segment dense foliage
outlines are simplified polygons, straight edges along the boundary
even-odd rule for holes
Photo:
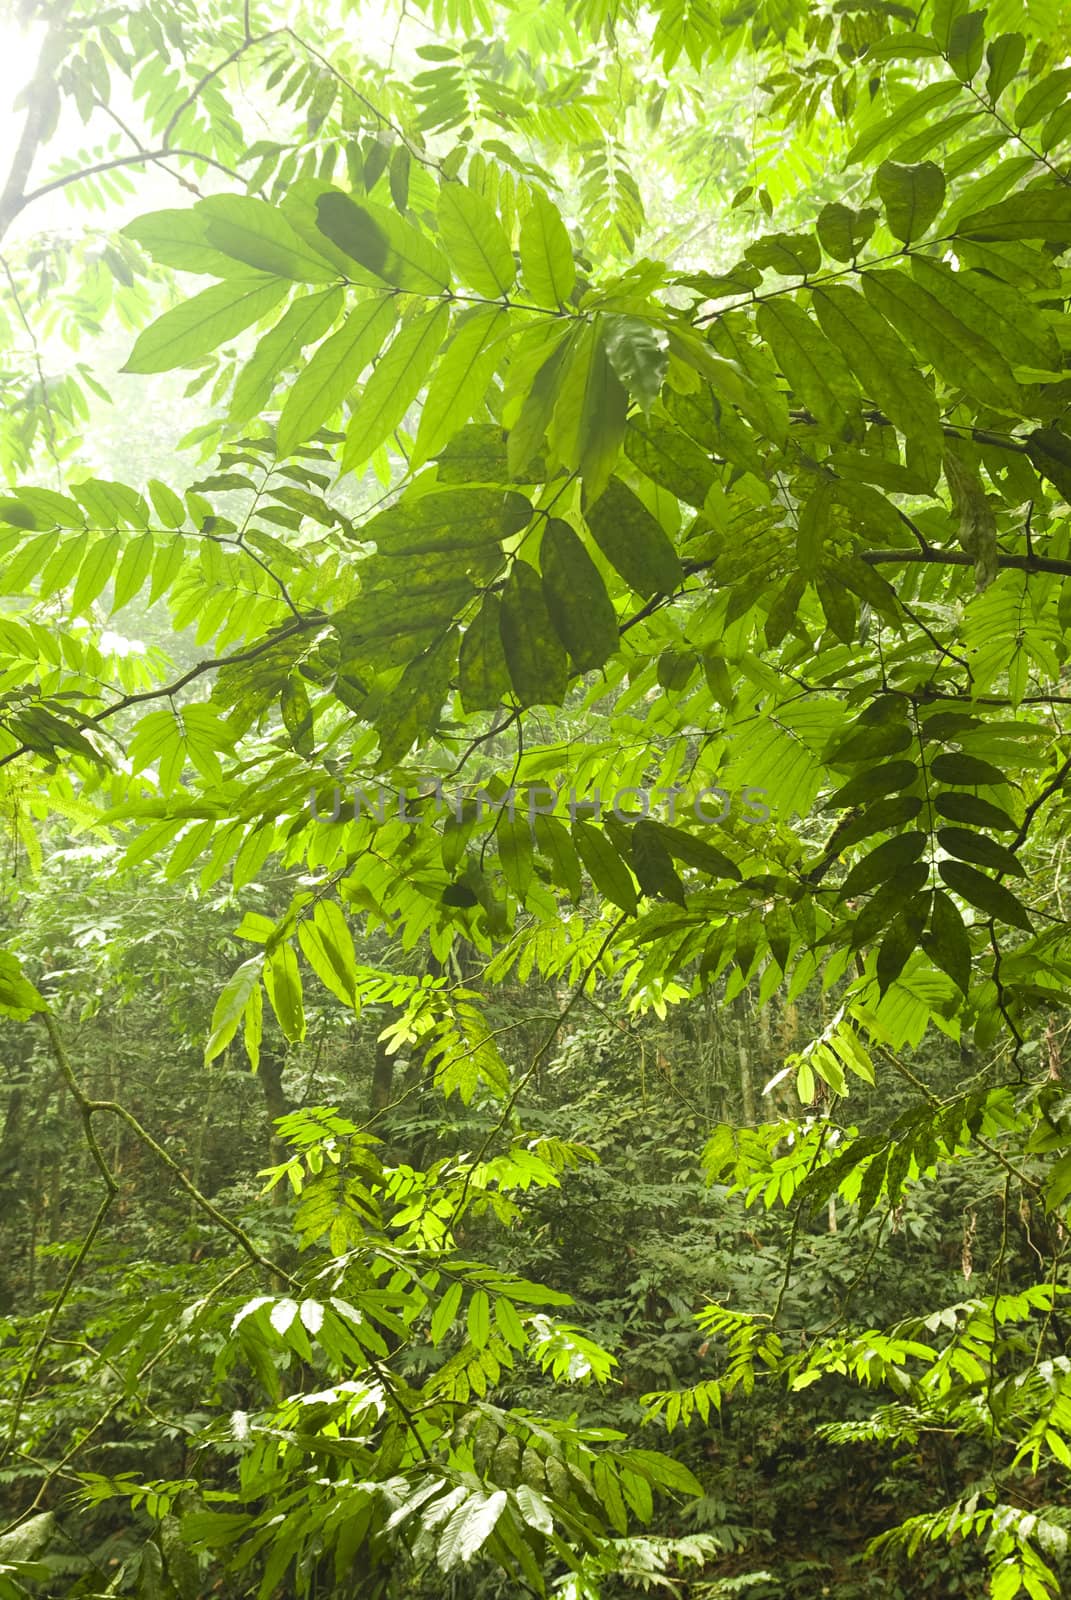
[[[1071,277],[1071,16],[1061,4],[791,0],[437,0],[301,9],[153,0],[137,7],[23,6],[5,24],[12,58],[33,59],[0,192],[4,358],[0,371],[0,786],[11,868],[4,890],[0,1451],[0,1596],[617,1596],[644,1587],[693,1596],[1058,1595],[1066,1584],[1071,1405],[1066,1319],[1071,1113],[1062,1057],[1071,951],[1064,863],[1071,743],[1063,724],[1071,618]]]

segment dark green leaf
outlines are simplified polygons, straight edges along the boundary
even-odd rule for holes
[[[912,761],[894,761],[874,768],[852,779],[823,802],[821,809],[826,810],[846,808],[865,803],[905,789],[918,778],[918,769]]]
[[[976,757],[954,752],[943,752],[934,759],[931,766],[932,775],[943,783],[956,786],[971,787],[1001,785],[1007,782],[1006,775],[993,765]]]
[[[888,926],[879,945],[876,963],[876,971],[880,993],[884,992],[900,975],[908,959],[918,945],[924,919],[924,913],[912,902],[907,908],[896,915]]]
[[[552,865],[552,876],[555,883],[565,888],[574,902],[579,900],[581,892],[581,880],[580,867],[573,841],[563,823],[551,816],[538,812],[533,819],[537,849]]]
[[[971,955],[969,937],[958,909],[952,899],[941,890],[934,890],[932,898],[932,907],[929,931],[922,937],[923,948],[931,961],[951,978],[964,993],[968,991],[971,968]]]
[[[868,301],[913,345],[922,360],[932,364],[948,383],[964,388],[987,404],[1021,413],[1021,394],[1007,361],[987,340],[941,306],[921,284],[899,268],[865,272],[861,281]]]
[[[668,490],[678,498],[699,509],[703,507],[707,495],[716,478],[709,454],[687,434],[658,422],[647,423],[634,416],[629,421],[625,439],[625,448],[628,458],[653,482]]]
[[[629,914],[635,914],[638,902],[631,874],[605,833],[599,828],[578,820],[572,823],[572,836],[580,857],[596,888],[621,910]]]
[[[452,628],[442,639],[407,665],[399,682],[386,697],[376,722],[380,740],[380,767],[393,764],[405,756],[413,744],[433,732],[441,717],[458,649],[458,631]]]
[[[955,892],[986,915],[1030,932],[1032,928],[1028,912],[1016,896],[1001,884],[959,860],[942,860],[938,868],[942,880]]]
[[[380,279],[399,288],[431,294],[439,293],[450,287],[450,271],[440,253],[416,228],[387,209],[368,203],[359,204],[341,192],[328,192],[319,197],[316,208],[318,228],[334,245]]]
[[[864,391],[919,450],[928,481],[935,481],[941,457],[940,414],[934,394],[918,372],[914,360],[900,338],[857,291],[837,285],[813,290],[813,301],[820,324],[830,341],[839,349]]]
[[[550,518],[547,524],[540,550],[543,595],[554,626],[578,670],[585,671],[602,666],[618,647],[618,630],[615,610],[597,568],[573,529],[560,519]]]
[[[928,842],[928,835],[920,831],[913,831],[896,836],[880,844],[851,869],[840,891],[841,900],[869,891],[881,883],[897,875],[902,869],[911,865],[920,857]]]
[[[631,838],[633,867],[644,893],[663,897],[683,906],[685,902],[684,888],[679,876],[673,867],[670,855],[657,825],[641,819],[634,824]]]
[[[981,66],[985,41],[985,10],[963,12],[954,18],[948,35],[948,60],[957,76],[966,84],[972,80]]]
[[[878,218],[878,212],[872,207],[857,211],[839,202],[832,202],[822,207],[817,220],[817,234],[822,247],[828,255],[841,262],[852,262],[872,234]]]
[[[603,494],[585,509],[585,518],[597,544],[607,559],[636,592],[645,597],[660,593],[669,595],[683,580],[683,574],[673,547],[661,526],[634,493],[620,479],[612,478]]]
[[[842,356],[821,331],[816,322],[794,300],[772,299],[758,307],[757,328],[770,347],[792,388],[818,420],[840,434],[860,407],[859,389]]]
[[[1016,857],[1010,850],[983,834],[960,828],[940,828],[937,833],[937,841],[945,851],[956,858],[993,868],[1002,873],[1025,876],[1025,870]]]
[[[1071,244],[1071,190],[1066,187],[1036,187],[1016,193],[1004,201],[964,217],[955,231],[963,239],[983,241],[1015,241],[1029,239],[1043,240],[1065,248]]]
[[[560,705],[564,698],[568,677],[567,655],[551,622],[538,573],[528,563],[515,560],[503,592],[500,616],[501,638],[513,690],[522,707],[538,704]]]
[[[953,791],[936,795],[934,803],[935,809],[940,815],[953,821],[981,828],[994,828],[1005,831],[1018,832],[1017,824],[1005,811],[987,801],[972,795],[960,794]]]
[[[1034,430],[1025,440],[1030,460],[1044,478],[1052,482],[1064,499],[1071,501],[1071,438],[1057,428],[1051,426]]]
[[[879,167],[875,176],[875,184],[884,205],[889,228],[895,237],[905,243],[911,243],[924,235],[940,211],[944,202],[946,187],[943,171],[934,162],[927,162],[913,166],[902,166],[886,160]]]
[[[876,937],[919,893],[928,880],[930,868],[927,862],[918,861],[903,868],[894,876],[884,882],[870,898],[851,924],[850,941],[851,948],[858,949],[871,943]]]
[[[1025,54],[1026,42],[1022,33],[1010,32],[1000,35],[987,46],[986,56],[989,69],[986,80],[986,91],[991,100],[996,101],[1004,90],[1014,79],[1022,63]]]
[[[727,878],[737,882],[741,880],[740,871],[733,861],[704,839],[677,826],[658,822],[648,822],[647,827],[656,831],[669,853],[679,861],[702,872],[715,879]]]
[[[467,713],[494,710],[500,705],[509,688],[509,675],[500,632],[500,602],[495,594],[486,594],[476,616],[463,633],[459,655],[459,689],[463,707]]]

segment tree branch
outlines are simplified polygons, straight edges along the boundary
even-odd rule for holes
[[[965,552],[929,547],[922,550],[885,549],[859,552],[859,558],[873,566],[883,564],[933,564],[974,567],[975,558]],[[1071,576],[1071,560],[1050,557],[1001,554],[996,561],[999,568],[1024,571],[1029,574],[1042,573]]]

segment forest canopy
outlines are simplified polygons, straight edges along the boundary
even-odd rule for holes
[[[678,1595],[682,1599],[1061,1595],[1070,1585],[1071,1371],[1068,1344],[1071,1110],[1067,1071],[1071,585],[1071,17],[1062,0],[922,0],[425,0],[101,5],[9,5],[0,32],[11,78],[0,200],[0,790],[7,869],[0,901],[0,1600],[132,1594],[146,1600]]]

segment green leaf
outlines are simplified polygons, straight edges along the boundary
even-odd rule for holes
[[[438,1345],[454,1322],[461,1304],[463,1288],[459,1281],[453,1281],[447,1288],[437,1304],[432,1317],[429,1331],[432,1344]]]
[[[467,1315],[467,1328],[469,1340],[478,1349],[486,1347],[490,1331],[490,1309],[488,1297],[484,1290],[476,1290],[470,1299]]]
[[[648,478],[680,499],[700,510],[704,507],[708,493],[717,480],[708,452],[678,426],[670,426],[656,420],[650,423],[634,416],[629,419],[625,440],[626,455]],[[746,425],[727,407],[719,419],[719,437],[723,447],[731,456],[733,444],[747,439]]]
[[[289,941],[278,944],[271,953],[263,967],[263,979],[268,998],[286,1040],[290,1043],[300,1042],[305,1036],[306,1023],[303,1004],[301,979],[296,955]]]
[[[945,177],[940,167],[929,161],[913,166],[902,166],[887,160],[878,167],[874,182],[885,208],[888,225],[895,238],[909,244],[925,234],[943,206],[946,189]]]
[[[506,1491],[499,1489],[486,1498],[473,1494],[451,1516],[439,1541],[436,1553],[438,1562],[444,1572],[451,1572],[458,1564],[467,1564],[489,1541],[509,1500]]]
[[[523,399],[507,438],[507,460],[510,475],[518,479],[542,447],[561,389],[562,378],[575,336],[573,329],[553,329],[552,336],[557,342],[538,368]]]
[[[581,892],[581,873],[576,851],[564,824],[552,817],[538,812],[533,819],[537,850],[551,863],[553,882],[565,888],[574,902],[579,900]]]
[[[564,699],[568,678],[568,666],[566,653],[553,626],[539,577],[534,568],[522,560],[515,560],[502,593],[500,617],[501,640],[513,690],[521,707],[539,704],[560,705]]]
[[[298,924],[299,942],[309,964],[328,990],[347,1006],[355,1005],[358,978],[355,948],[346,918],[337,902],[329,900],[317,903],[311,922],[306,916]]]
[[[415,742],[421,741],[434,731],[442,715],[458,651],[458,630],[451,627],[440,640],[407,665],[399,682],[387,697],[375,720],[380,742],[380,768],[388,766],[403,758]]]
[[[857,211],[839,202],[830,202],[823,207],[818,216],[816,229],[819,241],[826,254],[841,262],[852,262],[870,237],[878,219],[878,212],[870,207]]]
[[[140,334],[122,371],[131,373],[154,374],[197,364],[205,359],[221,345],[267,314],[288,292],[289,284],[283,280],[245,276],[214,285],[165,313]]]
[[[1032,928],[1028,911],[1013,893],[1001,884],[959,860],[942,860],[937,868],[943,881],[957,894],[988,916],[1030,932]]]
[[[292,302],[278,323],[261,338],[252,357],[243,367],[235,382],[228,413],[232,425],[244,424],[267,406],[281,372],[296,362],[305,346],[321,338],[335,322],[344,305],[344,292],[339,286],[302,296]]]
[[[589,495],[600,495],[617,460],[624,433],[628,401],[626,391],[617,376],[607,353],[601,323],[586,324],[570,346],[548,434],[549,443],[563,466],[579,474]]]
[[[522,900],[527,893],[533,877],[533,856],[532,829],[526,816],[512,818],[504,817],[499,820],[496,835],[500,865],[506,882],[515,895]]]
[[[631,855],[633,869],[645,894],[661,896],[681,906],[685,906],[685,895],[683,883],[673,867],[671,857],[657,824],[641,818],[632,826]]]
[[[503,359],[504,343],[511,331],[511,319],[505,308],[480,308],[459,323],[440,360],[423,405],[410,465],[415,470],[440,451],[480,406],[496,369]]]
[[[603,493],[585,508],[585,519],[600,549],[611,564],[637,593],[645,597],[672,593],[683,580],[683,573],[675,551],[661,526],[630,488],[617,478],[612,478]]]
[[[286,456],[318,430],[338,409],[372,359],[378,355],[396,321],[397,308],[392,296],[380,296],[364,302],[353,309],[342,326],[318,347],[289,390],[277,427],[278,454]]]
[[[313,252],[289,224],[280,209],[252,196],[231,194],[211,196],[200,202],[197,208],[206,217],[205,240],[225,255],[257,271],[302,282],[329,282],[338,276],[333,265]]]
[[[383,281],[401,289],[423,294],[439,294],[450,288],[450,273],[446,262],[433,244],[412,225],[385,208],[366,202],[360,204],[338,191],[319,195],[316,205],[317,223],[320,230],[336,247]]]
[[[834,636],[842,642],[850,645],[855,641],[858,625],[858,610],[853,596],[836,576],[823,568],[818,571],[814,578],[815,589],[830,629]]]
[[[852,868],[839,891],[839,899],[844,900],[870,890],[901,872],[919,859],[928,842],[928,835],[919,830],[898,835],[874,848]]]
[[[945,81],[930,85],[909,96],[892,112],[876,118],[866,127],[848,153],[845,164],[850,165],[862,162],[879,148],[923,121],[932,122],[934,112],[958,98],[962,92],[960,84]]]
[[[958,318],[1003,355],[1008,364],[1033,367],[1044,371],[1061,371],[1062,359],[1055,331],[1022,294],[982,272],[956,270],[927,256],[916,254],[911,257],[911,273],[944,309]]]
[[[259,984],[264,963],[264,955],[257,955],[244,962],[230,978],[221,993],[214,1009],[210,1030],[204,1053],[204,1060],[206,1067],[224,1050],[234,1036],[241,1021],[252,992]]]
[[[567,232],[557,207],[539,190],[533,193],[531,205],[522,222],[520,232],[520,255],[525,284],[529,295],[539,304],[551,307],[564,306],[572,295],[576,274],[572,250]]]
[[[981,828],[995,828],[999,830],[1018,832],[1018,826],[1007,813],[998,807],[975,796],[951,792],[938,794],[933,803],[938,814],[953,821]]]
[[[965,11],[954,17],[948,36],[948,60],[958,78],[968,84],[977,73],[981,65],[985,41],[984,31],[986,11]]]
[[[122,609],[142,588],[148,576],[155,550],[155,542],[151,532],[144,532],[126,544],[115,578],[112,594],[112,613]]]
[[[84,614],[101,593],[114,571],[120,546],[119,539],[115,536],[93,540],[81,564],[69,606],[71,615]]]
[[[982,834],[970,830],[954,827],[937,829],[937,840],[943,850],[958,859],[993,868],[1002,873],[1016,875],[1025,875],[1025,870],[1016,857],[1008,848]]]
[[[638,904],[635,886],[631,874],[605,833],[601,829],[583,821],[573,821],[571,832],[580,858],[597,890],[621,910],[631,915],[635,914]]]
[[[399,212],[404,212],[408,206],[411,166],[412,160],[409,148],[404,144],[398,143],[391,154],[388,175],[389,185],[393,202]]]
[[[772,270],[787,276],[804,276],[818,270],[821,265],[821,253],[816,239],[808,234],[776,233],[764,236],[749,246],[745,253],[745,258],[762,270]]]
[[[1029,458],[1039,473],[1054,485],[1065,500],[1071,500],[1071,438],[1054,426],[1035,429],[1027,438],[1026,442]]]
[[[741,873],[734,862],[706,840],[675,825],[652,822],[647,825],[656,831],[669,853],[679,861],[698,870],[715,879],[729,879],[737,882],[741,881]]]
[[[1005,200],[963,218],[956,229],[957,236],[964,239],[991,242],[1037,239],[1065,248],[1071,244],[1071,190],[1066,187],[1035,187],[1018,192]]]
[[[817,419],[839,435],[860,408],[859,390],[844,359],[810,316],[794,301],[781,298],[760,304],[756,320],[759,333],[768,344],[792,388]]]
[[[931,763],[931,773],[942,783],[963,787],[996,786],[1007,782],[1006,775],[992,764],[974,756],[953,752],[942,752]]]
[[[349,422],[342,458],[343,471],[361,466],[405,418],[406,413],[421,389],[440,350],[449,328],[450,310],[444,303],[403,325],[378,363],[366,384]]]
[[[30,981],[24,977],[19,961],[8,951],[0,951],[0,1014],[20,1021],[25,1020],[32,1014],[46,1011],[48,1007],[44,999]]]
[[[440,192],[438,207],[438,222],[446,252],[459,279],[481,294],[494,297],[507,295],[515,280],[516,268],[509,241],[497,217],[485,198],[463,184],[454,182],[444,185]]]
[[[260,1050],[263,1034],[263,989],[261,984],[257,983],[250,993],[243,1014],[243,1043],[251,1068],[255,1072],[259,1069],[260,1059]]]
[[[376,543],[382,556],[388,559],[425,555],[479,551],[522,532],[532,518],[532,507],[527,498],[514,491],[466,486],[403,496],[395,504],[363,524],[362,539]]]
[[[174,269],[221,277],[247,275],[242,265],[208,244],[206,237],[208,215],[198,206],[188,208],[159,210],[134,219],[122,227],[121,234],[137,243],[154,261]]]
[[[502,642],[499,597],[489,592],[484,598],[476,615],[466,628],[461,640],[459,656],[459,688],[462,704],[467,713],[494,710],[500,705],[511,684]]]
[[[172,489],[155,479],[149,479],[148,487],[153,506],[161,520],[167,527],[176,530],[182,528],[186,519],[186,509],[182,500]]]
[[[922,378],[908,349],[885,321],[858,292],[840,285],[813,290],[813,303],[821,326],[831,343],[838,348],[863,389],[921,454],[920,469],[929,482],[935,482],[942,455],[939,408],[932,390]]]
[[[495,1320],[499,1332],[509,1345],[516,1349],[523,1349],[527,1341],[526,1330],[513,1304],[501,1294],[496,1296],[494,1308]]]
[[[986,57],[989,69],[986,81],[986,93],[992,101],[996,101],[1004,90],[1014,79],[1023,61],[1027,43],[1022,33],[1008,32],[1000,35],[986,47]]]
[[[573,529],[558,518],[549,518],[540,549],[543,598],[554,626],[579,672],[601,667],[619,646],[616,613],[597,568]]]
[[[621,382],[647,415],[660,392],[668,367],[668,339],[663,331],[638,317],[625,315],[605,315],[603,319],[604,339],[610,363]]]
[[[953,900],[941,890],[933,890],[929,931],[922,938],[923,948],[932,962],[950,977],[965,994],[968,990],[971,970],[971,954],[969,938],[961,916]]]
[[[963,388],[986,404],[1022,414],[1021,392],[1004,357],[983,338],[942,307],[920,283],[899,269],[866,272],[861,280],[868,302],[907,338],[924,361],[930,362],[947,382]]]
[[[1015,108],[1014,120],[1017,128],[1026,128],[1040,122],[1065,103],[1071,90],[1071,68],[1061,67],[1041,77],[1024,93]]]

